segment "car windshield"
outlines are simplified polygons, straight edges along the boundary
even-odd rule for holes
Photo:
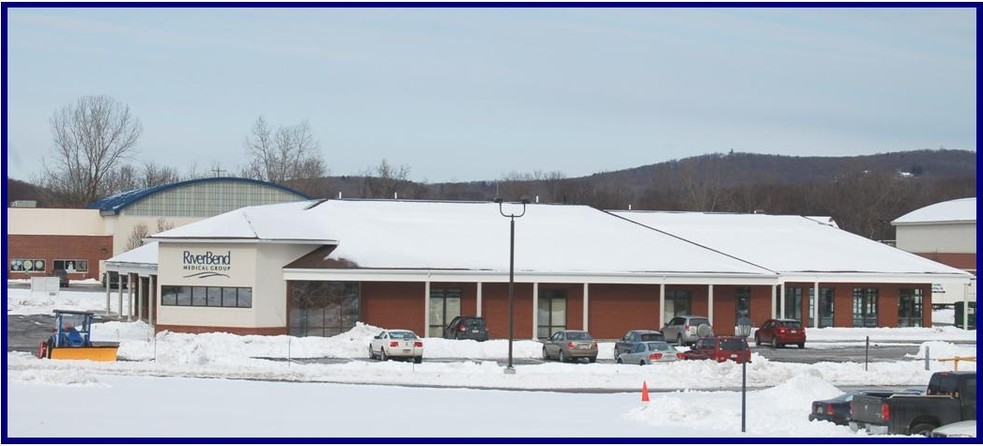
[[[640,334],[640,341],[658,341],[665,340],[665,336],[661,333],[644,333]]]
[[[745,344],[743,340],[739,339],[735,339],[731,338],[732,339],[722,339],[720,342],[720,348],[724,350],[740,350],[745,348]]]
[[[591,340],[592,338],[588,333],[584,332],[568,332],[566,338],[569,340]]]

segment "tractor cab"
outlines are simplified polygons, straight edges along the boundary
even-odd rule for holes
[[[100,343],[94,344],[91,339],[91,332],[94,316],[93,312],[69,310],[54,310],[55,324],[52,335],[46,340],[41,342],[38,354],[39,358],[58,359],[86,359],[98,361],[115,361],[118,343]]]

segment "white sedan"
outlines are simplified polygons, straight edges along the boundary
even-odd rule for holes
[[[369,357],[373,359],[378,358],[383,361],[385,361],[391,358],[413,359],[415,363],[421,363],[423,358],[423,341],[413,331],[399,329],[401,330],[385,330],[371,340],[369,347]]]

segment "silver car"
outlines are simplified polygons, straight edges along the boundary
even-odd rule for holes
[[[701,338],[715,335],[707,317],[703,316],[682,315],[673,317],[663,328],[662,331],[667,341],[674,342],[679,346],[686,345],[691,345]]]
[[[682,359],[683,354],[667,343],[663,341],[650,341],[648,342],[641,342],[634,345],[631,351],[618,355],[617,360],[617,364],[632,364],[647,365],[660,362],[670,362]]]
[[[586,358],[592,363],[596,362],[598,351],[598,346],[596,341],[588,332],[580,330],[563,330],[555,332],[549,339],[544,341],[543,352],[543,359],[548,360],[554,357],[563,362],[578,360],[581,358]]]

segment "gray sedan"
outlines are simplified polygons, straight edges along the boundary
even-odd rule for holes
[[[555,356],[560,362],[574,361],[582,358],[586,358],[592,363],[596,362],[598,351],[597,341],[587,332],[580,330],[563,330],[555,332],[549,339],[544,341],[543,352],[543,359],[548,360]]]
[[[670,362],[682,359],[683,355],[672,346],[666,342],[660,341],[649,341],[635,344],[631,351],[619,355],[617,358],[617,364],[633,364],[646,365],[659,362]]]

